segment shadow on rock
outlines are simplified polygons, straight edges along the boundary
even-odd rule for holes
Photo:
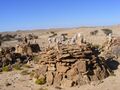
[[[119,63],[117,60],[109,59],[108,60],[107,58],[106,63],[109,67],[111,70],[115,70],[118,69]]]

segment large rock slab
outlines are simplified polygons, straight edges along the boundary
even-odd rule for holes
[[[57,66],[57,72],[63,73],[68,72],[66,71],[70,68],[59,64],[57,64],[56,68]]]
[[[77,68],[79,72],[83,73],[87,71],[86,62],[85,60],[79,60],[79,62],[77,64]]]
[[[47,85],[52,85],[53,83],[54,78],[53,73],[49,71],[48,73],[47,71],[46,78]]]
[[[70,80],[77,81],[78,80],[78,76],[77,76],[79,72],[78,73],[77,67],[75,67],[71,68],[70,70],[68,70],[66,74],[68,79]]]
[[[54,86],[60,86],[61,85],[61,81],[63,78],[63,74],[61,73],[56,72],[54,79]]]

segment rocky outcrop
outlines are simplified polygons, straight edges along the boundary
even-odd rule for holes
[[[25,64],[29,61],[32,60],[35,53],[39,53],[40,49],[39,45],[37,44],[32,44],[25,42],[27,43],[22,43],[24,42],[20,43],[19,45],[16,45],[16,47],[8,47],[0,48],[0,69],[4,68],[6,66],[11,65],[11,67],[15,65],[15,64],[22,65],[20,64]]]

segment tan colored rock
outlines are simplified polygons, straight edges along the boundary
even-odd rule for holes
[[[45,80],[45,75],[41,74],[40,74],[38,78],[39,79],[44,78]]]
[[[20,45],[16,45],[15,49],[16,48],[15,54],[16,53],[23,53],[23,49]]]
[[[53,66],[49,66],[48,69],[48,71],[55,71],[57,69]]]
[[[49,71],[48,73],[47,71],[46,77],[47,85],[52,85],[53,83],[54,78],[53,73]]]
[[[54,79],[54,86],[60,86],[62,78],[63,78],[63,74],[61,73],[56,72]]]
[[[60,58],[65,58],[70,56],[70,54],[68,53],[66,54],[62,54]]]
[[[66,74],[68,79],[75,81],[79,80],[78,79],[78,78],[77,74],[78,76],[78,71],[76,67],[71,68],[70,70],[68,70]]]
[[[38,75],[44,74],[42,75],[45,75],[48,69],[49,68],[45,65],[40,66],[42,67],[38,67],[40,68],[35,71]]]
[[[59,64],[55,67],[57,67],[57,72],[63,73],[68,72],[66,71],[70,68],[69,67],[63,66]]]
[[[61,87],[65,88],[66,87],[72,87],[74,83],[72,80],[64,79],[61,81]]]
[[[37,78],[34,77],[32,78],[33,82],[36,82]]]
[[[62,62],[70,63],[74,63],[77,59],[63,59]]]
[[[79,62],[77,64],[78,71],[82,73],[87,71],[85,70],[87,69],[86,66],[86,61],[83,60],[79,60]]]

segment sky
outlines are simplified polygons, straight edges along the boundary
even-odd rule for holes
[[[70,27],[89,26],[95,26],[120,24],[120,0],[0,0],[0,31],[11,31],[29,29],[51,28],[59,28]]]

